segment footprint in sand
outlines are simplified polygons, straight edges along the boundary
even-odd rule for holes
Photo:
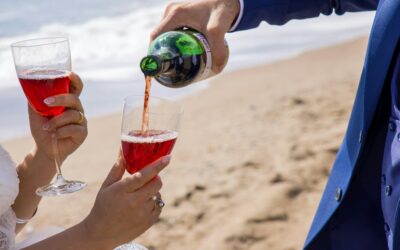
[[[173,203],[173,206],[177,207],[180,206],[181,203],[185,201],[189,201],[193,196],[196,192],[202,192],[206,190],[207,189],[206,186],[200,185],[198,184],[196,185],[182,197],[177,198]]]
[[[242,166],[246,168],[251,168],[256,169],[260,168],[260,163],[252,161],[247,161],[243,163]]]
[[[209,197],[212,199],[226,198],[230,198],[231,197],[231,193],[227,192],[223,192],[219,193],[211,194]]]
[[[289,199],[293,199],[297,197],[299,195],[304,191],[304,187],[298,186],[293,186],[295,187],[291,187],[287,192],[286,195]]]
[[[307,159],[315,156],[315,151],[314,153],[311,149],[303,147],[300,147],[296,144],[292,146],[290,150],[290,157],[292,160],[299,161]]]
[[[293,105],[298,106],[296,105],[301,105],[306,104],[306,101],[303,99],[299,97],[296,97],[291,100],[291,101]]]
[[[198,213],[195,218],[196,223],[197,222],[200,222],[204,217],[205,216],[205,212],[203,211],[199,213]]]
[[[285,182],[285,180],[281,174],[279,173],[277,173],[270,181],[271,184],[276,184],[280,183]]]
[[[261,166],[261,164],[257,162],[251,161],[247,161],[243,162],[240,166],[245,167],[243,168],[259,169]],[[226,171],[227,173],[231,173],[235,171],[240,167],[237,166],[233,166],[229,167]]]
[[[248,220],[247,223],[252,224],[258,224],[270,222],[281,221],[287,221],[289,218],[288,214],[285,212],[280,213],[267,215],[264,217],[257,218],[253,218]]]
[[[239,235],[233,235],[226,238],[225,237],[225,242],[226,242],[230,244],[252,244],[259,241],[267,239],[266,238],[266,236],[257,236],[253,234],[243,234]]]

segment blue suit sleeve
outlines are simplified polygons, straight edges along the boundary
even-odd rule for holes
[[[242,17],[235,31],[255,28],[263,21],[273,25],[282,25],[293,19],[303,19],[320,16],[320,14],[329,15],[333,12],[340,15],[346,12],[355,12],[359,11],[376,10],[379,0],[244,0],[243,13]]]

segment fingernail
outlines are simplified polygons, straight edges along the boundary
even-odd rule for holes
[[[169,163],[171,158],[171,156],[169,155],[165,156],[164,156],[161,161],[164,165]]]
[[[42,125],[42,129],[46,131],[49,130],[50,126],[48,123],[46,123]]]
[[[55,102],[55,98],[53,97],[49,97],[45,99],[44,100],[43,102],[48,105],[53,104]]]

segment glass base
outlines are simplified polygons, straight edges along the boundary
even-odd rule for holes
[[[49,184],[45,186],[41,187],[36,190],[36,194],[40,196],[57,196],[65,194],[73,193],[81,190],[87,186],[87,184],[83,182],[79,181],[70,181],[65,180],[61,181],[57,181],[54,183]]]
[[[128,243],[121,245],[114,249],[115,250],[148,250],[147,248],[139,244],[135,243]]]

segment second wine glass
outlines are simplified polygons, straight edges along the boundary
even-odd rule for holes
[[[67,38],[59,37],[53,38],[43,38],[23,41],[14,43],[11,45],[15,66],[19,81],[31,107],[40,115],[49,119],[64,112],[64,107],[49,107],[44,103],[44,99],[56,95],[68,93],[70,90],[70,83],[69,74],[71,70],[71,60],[69,42]],[[55,164],[57,169],[56,180],[52,183],[37,189],[36,193],[41,196],[57,196],[63,194],[72,193],[81,190],[87,185],[80,181],[69,181],[64,179],[61,172],[61,161],[59,156],[58,141],[56,137],[52,135],[52,145]]]
[[[149,97],[148,102],[148,109],[143,108],[143,104],[144,96],[143,95],[131,96],[126,98],[123,112],[121,132],[121,141],[123,153],[126,163],[126,170],[131,174],[139,171],[151,163],[160,158],[171,153],[178,137],[179,124],[183,113],[181,106],[174,102],[157,97]],[[136,243],[128,243],[116,248],[119,250],[127,249],[134,250],[143,250],[147,249]],[[155,202],[155,210],[157,205]]]
[[[125,99],[125,103],[123,112],[121,134],[121,139],[123,154],[127,164],[127,171],[132,174],[140,170],[154,161],[162,157],[171,153],[177,139],[180,120],[183,112],[179,104],[157,97],[150,97],[148,105],[148,114],[143,114],[143,105],[144,96],[131,96]],[[143,125],[146,116],[148,120],[148,127]],[[145,132],[142,128],[146,128]]]

